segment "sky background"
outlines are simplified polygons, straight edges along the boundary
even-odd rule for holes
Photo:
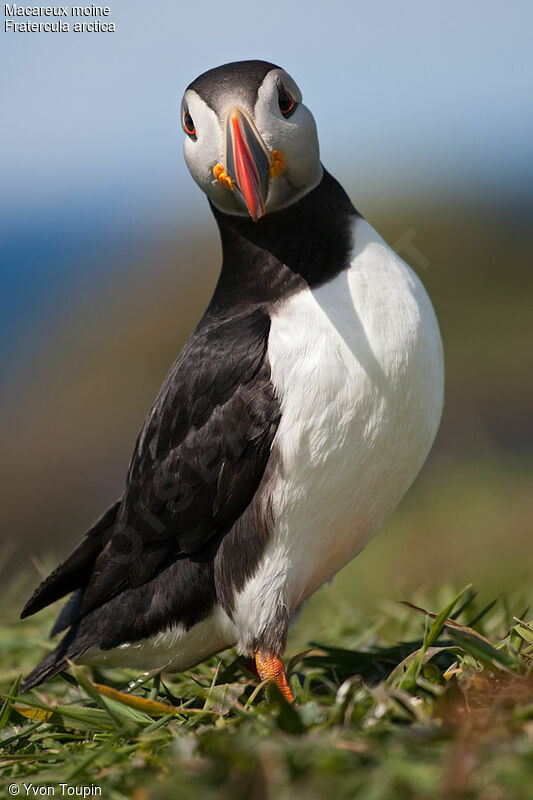
[[[333,171],[398,192],[429,180],[476,182],[510,189],[531,179],[533,158],[533,114],[531,98],[533,63],[531,40],[533,5],[525,0],[448,3],[411,0],[404,2],[272,2],[262,6],[237,0],[228,3],[121,0],[109,0],[117,32],[110,34],[3,34],[1,51],[4,104],[2,179],[3,221],[40,211],[52,216],[65,205],[98,205],[103,217],[112,214],[117,224],[134,216],[142,223],[174,221],[197,212],[201,199],[187,175],[180,153],[179,101],[186,85],[201,71],[230,60],[259,57],[280,64],[294,76],[318,122],[323,160]]]
[[[5,259],[0,310],[4,361],[35,334],[32,321],[60,306],[90,270],[104,264],[113,248],[132,247],[167,230],[176,230],[206,217],[205,199],[189,177],[181,154],[180,99],[185,86],[202,71],[233,59],[262,58],[282,65],[294,76],[317,120],[324,164],[351,188],[353,200],[363,213],[372,206],[438,193],[465,193],[519,202],[530,190],[533,173],[532,31],[533,5],[526,0],[448,3],[411,0],[404,2],[272,2],[260,5],[234,0],[230,3],[110,0],[115,34],[1,33],[2,86],[1,243]]]
[[[11,355],[19,357],[38,328],[87,278],[88,273],[105,264],[112,249],[132,246],[206,218],[205,200],[190,178],[181,155],[180,100],[185,86],[205,69],[231,60],[262,58],[284,66],[300,84],[305,100],[317,119],[323,163],[352,190],[352,198],[363,214],[374,206],[443,193],[462,193],[512,202],[519,210],[522,198],[530,192],[533,174],[533,50],[530,39],[533,22],[533,4],[525,0],[448,3],[411,0],[404,2],[271,2],[266,5],[234,0],[230,3],[110,0],[115,34],[2,33],[0,50],[2,90],[1,231],[3,293],[0,299],[0,368]]]

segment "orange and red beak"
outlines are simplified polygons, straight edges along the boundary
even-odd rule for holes
[[[245,112],[235,105],[227,114],[225,125],[226,159],[226,171],[231,177],[252,219],[256,221],[265,214],[265,204],[268,191],[269,181],[270,156],[260,134],[252,121]]]

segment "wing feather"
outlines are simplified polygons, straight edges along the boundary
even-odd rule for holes
[[[259,485],[269,458],[273,439],[280,420],[280,408],[271,383],[267,349],[271,317],[262,307],[250,312],[236,314],[224,320],[204,318],[171,369],[139,435],[128,473],[124,496],[106,519],[105,536],[99,527],[98,540],[91,531],[70,557],[45,581],[25,608],[25,614],[32,613],[63,594],[82,587],[82,592],[61,622],[72,623],[124,591],[146,584],[176,558],[203,558],[232,527],[250,503]],[[81,549],[83,557],[80,571],[76,554]]]

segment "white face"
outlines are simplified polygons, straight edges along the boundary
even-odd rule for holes
[[[182,104],[182,122],[186,135],[184,146],[185,160],[193,178],[215,206],[226,213],[246,216],[249,212],[238,188],[233,191],[220,183],[214,176],[213,168],[220,163],[227,170],[226,122],[229,112],[237,107],[253,124],[260,139],[257,143],[269,154],[275,150],[281,151],[285,159],[285,169],[281,174],[268,180],[268,190],[264,203],[265,213],[279,210],[295,202],[318,185],[322,176],[316,127],[313,116],[301,101],[301,92],[290,76],[283,70],[276,68],[268,72],[258,90],[252,108],[249,92],[244,91],[237,85],[230,90],[222,89],[216,96],[215,108],[210,107],[194,89],[186,90]]]

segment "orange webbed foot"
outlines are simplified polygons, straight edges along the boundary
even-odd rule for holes
[[[288,683],[285,668],[282,659],[278,656],[266,653],[260,650],[255,653],[255,662],[258,674],[261,680],[269,680],[275,683],[287,701],[293,704],[294,698]]]

